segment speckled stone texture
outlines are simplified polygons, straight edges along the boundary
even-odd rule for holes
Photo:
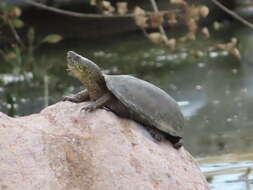
[[[203,175],[191,155],[183,148],[179,150],[174,149],[168,141],[158,143],[154,141],[142,126],[130,120],[120,118],[113,113],[102,109],[97,110],[91,113],[84,112],[80,112],[81,107],[88,103],[83,103],[77,104],[69,102],[60,102],[56,104],[48,107],[39,113],[23,117],[11,118],[0,112],[0,190],[61,190],[205,190],[209,189],[208,185]]]

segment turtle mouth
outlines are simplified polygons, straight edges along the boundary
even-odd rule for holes
[[[77,66],[74,61],[73,61],[71,57],[68,56],[67,59],[67,68],[68,66],[67,70],[70,71],[74,70],[73,69],[77,68]]]
[[[67,54],[67,64],[68,62],[67,66],[68,66],[67,70],[73,72],[81,72],[82,70],[80,63],[80,59],[78,55],[72,51],[69,51]]]

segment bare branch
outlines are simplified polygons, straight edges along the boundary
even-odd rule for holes
[[[17,42],[21,47],[21,48],[25,49],[25,46],[22,41],[15,28],[9,19],[6,19],[6,21],[14,37]]]
[[[216,0],[211,0],[212,2],[224,11],[233,17],[237,20],[244,24],[245,25],[251,28],[252,30],[253,28],[253,24],[249,22],[233,11],[229,9]]]
[[[154,11],[155,13],[159,13],[159,10],[157,5],[155,1],[156,0],[150,0],[151,3]],[[168,38],[166,34],[163,26],[161,24],[159,27],[160,33],[164,36],[167,41],[168,39]]]
[[[69,16],[83,18],[100,18],[98,19],[105,18],[130,18],[134,17],[134,15],[133,13],[122,15],[118,15],[112,14],[112,15],[94,14],[78,13],[71,11],[64,10],[57,8],[48,6],[41,3],[36,2],[32,0],[24,0],[24,2],[28,4],[36,7],[42,9],[57,13]],[[171,10],[155,12],[146,12],[146,15],[162,15],[170,13],[177,13],[182,12],[178,9],[175,9]]]
[[[0,54],[1,56],[5,56],[5,54],[0,48]]]

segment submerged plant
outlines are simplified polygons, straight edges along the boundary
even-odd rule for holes
[[[26,32],[26,37],[21,38],[19,34],[19,30],[24,28],[25,24],[21,18],[22,11],[19,7],[15,6],[11,6],[7,4],[3,1],[0,1],[0,28],[2,32],[1,35],[1,40],[0,53],[4,61],[13,65],[17,66],[21,66],[21,64],[34,62],[34,52],[42,45],[46,43],[50,43],[52,44],[60,42],[63,38],[57,34],[50,34],[41,39],[36,39],[36,34],[34,29],[31,25]],[[8,37],[2,37],[6,35]]]
[[[55,44],[61,41],[62,37],[57,34],[50,34],[45,36],[40,39],[36,37],[36,33],[35,29],[31,26],[26,28],[24,26],[26,25],[22,19],[21,20],[22,10],[17,6],[12,6],[8,4],[4,1],[0,0],[0,59],[1,63],[5,63],[2,67],[6,66],[7,69],[12,76],[17,78],[22,79],[22,82],[26,82],[30,87],[32,85],[31,80],[31,73],[36,73],[38,71],[37,66],[40,61],[35,59],[35,54],[38,49],[45,44]],[[15,107],[13,107],[16,99],[11,96],[11,94],[8,94],[2,97],[5,98],[6,106],[2,105],[8,110],[9,115],[15,115]],[[49,68],[48,66],[44,66],[39,69],[40,74],[39,74],[41,83],[45,83],[44,76],[47,76],[47,71]],[[45,106],[48,105],[48,97],[44,97],[45,101]],[[48,92],[44,94],[48,96]],[[22,36],[20,34],[22,29]],[[16,89],[18,90],[18,86]],[[47,83],[48,86],[48,80]]]

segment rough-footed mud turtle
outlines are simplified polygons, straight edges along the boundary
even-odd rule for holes
[[[69,51],[67,56],[68,68],[84,85],[86,89],[74,95],[69,96],[65,96],[63,100],[66,100],[74,102],[80,102],[88,100],[95,101],[82,109],[92,111],[101,107],[106,107],[122,117],[130,118],[144,125],[155,139],[160,141],[164,137],[171,141],[175,148],[179,148],[182,144],[181,142],[182,138],[181,134],[184,123],[184,119],[177,102],[173,99],[165,92],[151,83],[142,80],[129,75],[110,75],[102,74],[101,69],[94,63],[90,60],[83,57],[72,51]]]

